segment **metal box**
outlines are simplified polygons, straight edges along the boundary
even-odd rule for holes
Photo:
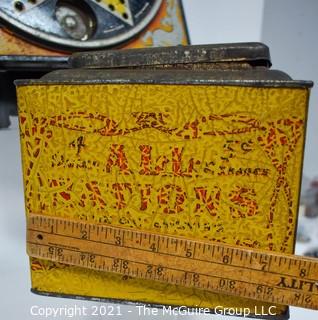
[[[256,43],[211,45],[96,52],[76,54],[71,58],[72,69],[52,72],[39,80],[18,80],[17,84],[26,208],[26,214],[32,213],[80,219],[132,228],[269,250],[293,253],[300,186],[309,90],[311,82],[293,80],[283,72],[270,70],[269,50],[265,45]],[[132,278],[31,259],[32,292],[51,295],[135,301],[150,304],[199,306],[213,309],[217,306],[231,307],[268,308],[269,304]],[[278,315],[288,316],[287,307],[277,306]]]

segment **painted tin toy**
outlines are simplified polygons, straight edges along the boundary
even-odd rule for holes
[[[269,250],[293,253],[300,186],[308,101],[311,82],[293,80],[283,72],[270,70],[269,50],[265,45],[257,43],[210,45],[95,52],[76,54],[71,58],[72,69],[52,72],[39,80],[21,80],[17,82],[26,207],[26,214],[33,213],[81,219],[101,223]],[[166,305],[181,305],[207,307],[212,310],[217,306],[232,307],[269,308],[269,304],[196,290],[126,277],[31,259],[32,281],[32,292],[50,295],[108,299]],[[287,307],[277,306],[278,314],[287,317]]]
[[[13,80],[23,78],[27,73],[29,78],[39,78],[47,72],[67,67],[67,62],[70,52],[90,50],[99,50],[105,48],[137,48],[184,45],[189,44],[188,34],[181,1],[177,0],[83,0],[79,1],[67,0],[22,0],[18,1],[2,0],[0,6],[0,129],[10,126],[9,114],[16,115],[16,108],[8,107],[6,102],[11,101],[13,106],[16,100]]]

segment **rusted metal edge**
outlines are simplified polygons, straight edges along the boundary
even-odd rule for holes
[[[35,85],[64,85],[75,84],[79,85],[100,84],[158,84],[181,85],[212,85],[235,86],[266,87],[303,87],[310,88],[314,85],[312,81],[293,80],[285,73],[277,70],[257,69],[247,70],[228,70],[224,71],[220,70],[201,71],[181,70],[138,70],[118,69],[114,70],[90,69],[70,69],[54,71],[39,79],[15,80],[16,86]]]
[[[212,44],[208,45],[197,45],[149,48],[120,50],[111,50],[76,53],[71,56],[68,63],[74,68],[101,68],[105,69],[161,65],[212,63],[231,62],[248,62],[254,65],[269,67],[271,66],[269,48],[264,44],[256,42],[249,43]]]

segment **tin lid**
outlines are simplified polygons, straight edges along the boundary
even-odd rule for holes
[[[163,47],[140,49],[114,50],[95,51],[89,52],[76,53],[71,56],[69,60],[71,67],[76,68],[90,68],[103,69],[126,68],[137,68],[158,67],[162,66],[166,67],[180,65],[190,65],[232,63],[242,64],[246,63],[253,66],[258,66],[271,67],[269,48],[261,43],[252,42],[250,43],[216,44],[210,45],[197,45],[185,46]]]

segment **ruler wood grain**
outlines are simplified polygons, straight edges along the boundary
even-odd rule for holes
[[[318,309],[318,259],[259,250],[208,242],[187,239],[179,237],[157,234],[141,231],[66,219],[33,214],[28,217],[27,224],[27,250],[29,255],[33,257],[81,267],[158,281],[215,292],[239,296],[277,304],[290,305],[313,309]]]

